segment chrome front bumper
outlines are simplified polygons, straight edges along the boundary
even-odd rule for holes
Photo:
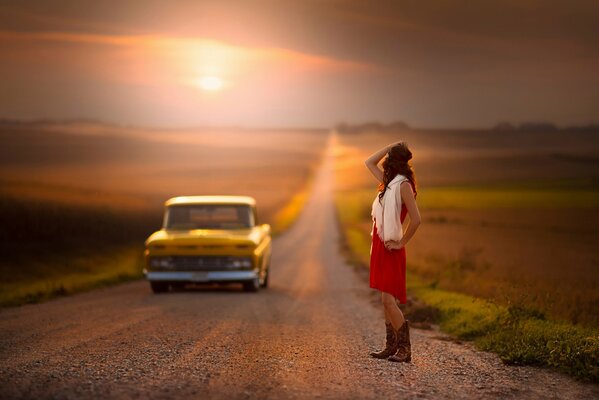
[[[144,271],[147,280],[152,281],[191,282],[233,282],[250,281],[258,278],[257,272],[253,270],[248,270],[246,271],[199,271],[195,272],[187,271]]]

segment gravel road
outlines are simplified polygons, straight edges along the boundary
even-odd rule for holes
[[[371,291],[362,277],[345,264],[338,251],[339,237],[332,200],[332,160],[329,154],[325,159],[316,177],[312,194],[295,225],[274,242],[270,288],[256,294],[244,293],[237,288],[193,290],[153,295],[144,280],[33,305],[0,310],[0,398],[276,398],[330,398],[339,399],[362,398],[599,398],[597,385],[582,384],[560,374],[537,368],[504,366],[495,355],[474,350],[469,344],[456,344],[435,330],[412,330],[413,360],[411,364],[400,364],[369,358],[368,353],[383,344],[384,328],[380,307],[373,305]]]

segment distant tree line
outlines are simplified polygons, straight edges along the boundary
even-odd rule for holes
[[[558,127],[555,123],[539,121],[541,122],[524,122],[516,125],[509,122],[500,122],[488,130],[498,132],[536,132],[540,133],[547,132],[547,133],[561,131],[592,132],[599,132],[599,124],[594,123],[585,125],[566,126]],[[386,124],[375,121],[355,124],[350,124],[342,122],[335,126],[336,132],[347,134],[367,132],[372,132],[391,133],[412,130],[418,130],[418,128],[412,128],[406,122],[399,121]]]
[[[583,132],[599,131],[599,124],[593,124],[559,127],[551,122],[524,122],[518,125],[513,124],[509,122],[500,122],[492,128],[493,131],[504,132],[520,131],[533,132],[554,132],[562,130],[563,131],[574,131]]]

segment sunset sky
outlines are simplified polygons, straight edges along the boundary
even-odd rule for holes
[[[0,1],[0,118],[91,118],[116,123],[163,127],[214,125],[268,127],[272,126],[325,127],[341,122],[406,120],[411,125],[429,127],[490,126],[500,121],[551,121],[561,125],[599,123],[599,2],[595,1],[454,0],[450,1],[222,0],[193,1]]]

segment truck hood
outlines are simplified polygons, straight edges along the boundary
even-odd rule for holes
[[[235,246],[240,245],[255,246],[259,244],[263,237],[264,231],[259,227],[254,227],[249,229],[227,230],[207,230],[203,229],[197,230],[173,231],[169,230],[160,230],[151,235],[146,241],[146,245],[157,246],[167,246],[171,245],[184,246],[199,246],[203,247],[216,246]]]

